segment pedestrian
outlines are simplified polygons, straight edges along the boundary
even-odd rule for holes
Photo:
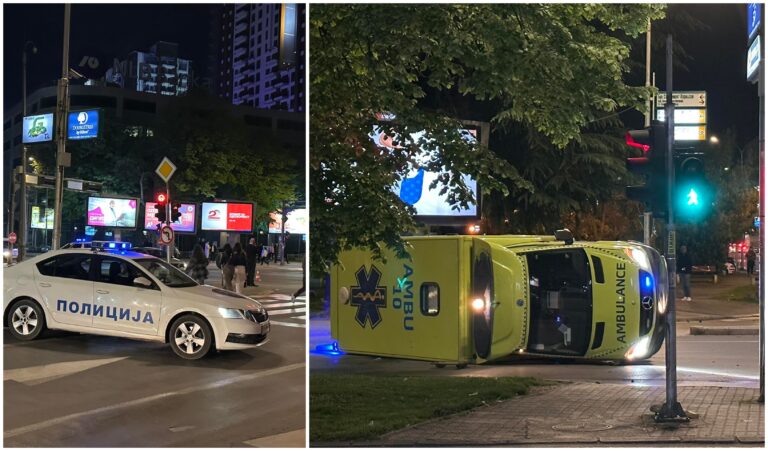
[[[259,252],[256,242],[255,238],[250,238],[249,242],[246,246],[245,250],[246,258],[246,286],[256,286],[254,281],[256,269],[256,264]]]
[[[204,247],[204,255],[206,259],[210,259],[210,244],[209,242],[205,242]]]
[[[230,265],[230,262],[232,254],[232,249],[231,244],[227,243],[222,247],[220,260],[222,271],[222,281],[224,289],[231,291],[233,290],[232,282],[234,274],[234,266]]]
[[[295,302],[296,298],[301,294],[305,293],[306,283],[306,263],[305,259],[306,258],[302,259],[302,285],[292,296],[290,301]]]
[[[202,248],[199,244],[194,247],[187,269],[187,272],[198,284],[203,285],[205,280],[209,274],[207,267],[209,263],[208,259],[205,256]]]
[[[754,274],[755,263],[756,259],[756,254],[753,248],[751,247],[746,256],[747,258],[747,274],[750,275]]]
[[[683,291],[683,301],[692,301],[691,294],[690,281],[692,266],[692,261],[686,245],[681,246],[679,254],[677,258],[677,271],[679,275]]]
[[[263,245],[261,251],[261,260],[260,265],[261,263],[262,267],[265,261],[269,264],[268,257],[268,253],[269,253],[267,245]]]
[[[234,277],[233,282],[236,294],[242,294],[246,279],[246,257],[242,246],[239,242],[234,245],[231,258],[229,259],[229,263],[233,268]]]

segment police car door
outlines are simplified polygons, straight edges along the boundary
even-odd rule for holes
[[[149,288],[135,286],[133,280],[138,277],[151,278],[129,260],[117,256],[106,254],[99,254],[95,273],[94,290],[94,327],[102,329],[122,331],[128,333],[148,335],[157,335],[159,314],[162,303],[161,291],[158,286],[154,284]]]
[[[37,264],[37,272],[35,276],[36,285],[44,303],[55,322],[66,325],[90,327],[92,323],[93,284],[90,275],[93,256],[89,253],[63,253],[44,260]]]

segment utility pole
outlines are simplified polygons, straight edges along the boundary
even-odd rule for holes
[[[669,281],[667,323],[665,346],[666,374],[666,398],[665,402],[655,416],[655,422],[686,422],[690,420],[677,398],[676,351],[676,316],[675,311],[676,297],[676,245],[673,192],[675,179],[673,154],[674,134],[673,74],[672,57],[672,35],[668,33],[666,41],[666,95],[665,114],[667,130],[667,152],[666,156],[667,180],[667,194],[668,215],[666,245],[666,257]]]
[[[765,207],[767,199],[766,195],[765,160],[764,136],[765,132],[764,97],[764,58],[761,59],[759,67],[758,84],[759,106],[759,147],[760,177],[759,187],[760,191],[759,202],[759,249],[763,248],[766,242],[765,227]],[[764,403],[765,381],[765,272],[765,259],[764,250],[761,250],[758,260],[758,291],[759,313],[760,326],[759,331],[759,356],[760,368],[759,401]]]
[[[20,223],[18,237],[19,257],[19,261],[24,261],[26,254],[26,249],[28,222],[27,211],[28,206],[27,197],[26,171],[27,163],[27,146],[22,141],[21,164],[22,171],[21,176],[20,210],[19,215]],[[23,74],[22,83],[22,119],[27,116],[27,46],[32,43],[32,52],[36,53],[37,49],[32,41],[26,41],[23,48],[22,57],[22,70]]]
[[[650,88],[651,66],[651,21],[649,16],[647,24],[646,45],[646,79],[645,84],[646,88]],[[643,242],[647,245],[651,245],[652,212],[645,211],[643,215],[643,224],[644,238]],[[647,128],[651,126],[651,116],[653,113],[653,99],[650,97],[648,104],[648,110],[646,110],[644,127]]]
[[[71,165],[71,155],[66,153],[66,143],[68,127],[69,97],[69,85],[68,81],[69,67],[69,44],[71,4],[65,2],[64,17],[63,54],[62,69],[62,78],[58,81],[57,94],[56,135],[57,139],[56,172],[54,211],[54,223],[52,243],[52,249],[56,250],[60,248],[61,234],[64,171],[64,168]]]

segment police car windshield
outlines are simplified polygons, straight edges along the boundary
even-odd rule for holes
[[[179,288],[196,286],[197,284],[194,280],[170,264],[162,260],[156,259],[137,259],[133,261],[148,271],[165,285],[169,287],[175,287]]]
[[[531,311],[531,329],[528,348],[529,352],[570,356],[583,356],[587,351],[592,329],[592,293],[591,274],[586,253],[581,249],[560,249],[534,252],[526,255],[528,263]]]

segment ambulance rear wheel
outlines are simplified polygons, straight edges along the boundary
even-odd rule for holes
[[[446,364],[442,363],[434,363],[434,366],[437,368],[445,368],[446,366]]]
[[[468,366],[467,365],[466,363],[461,363],[463,364],[457,364],[455,365],[457,369],[464,369]]]

